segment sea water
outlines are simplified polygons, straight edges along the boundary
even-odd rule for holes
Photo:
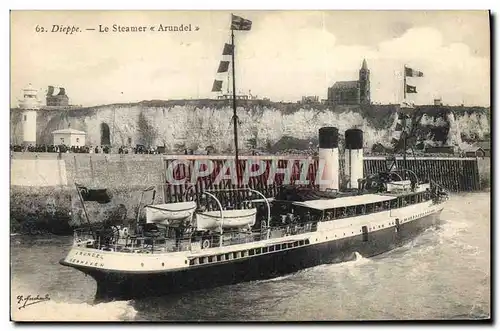
[[[443,223],[440,227],[429,229],[405,246],[369,259],[358,254],[355,261],[338,264],[318,266],[275,279],[245,283],[163,297],[93,304],[96,285],[93,279],[76,270],[59,265],[58,261],[66,255],[72,242],[72,237],[45,236],[39,237],[11,236],[11,315],[15,320],[56,321],[283,321],[449,319],[481,319],[490,317],[491,298],[490,259],[490,192],[453,194],[441,216]],[[18,296],[47,296],[51,299],[19,309]]]

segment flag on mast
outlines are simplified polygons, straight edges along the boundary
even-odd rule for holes
[[[223,50],[222,56],[223,55],[232,55],[233,53],[234,46],[230,44],[225,43]]]
[[[112,194],[106,189],[90,189],[82,185],[78,184],[77,183],[77,188],[83,200],[84,201],[88,201],[97,202],[102,204],[110,202],[112,198]]]
[[[217,73],[222,73],[227,72],[229,68],[229,63],[231,62],[227,61],[221,61],[219,65],[219,67],[217,71]]]
[[[408,67],[405,67],[405,76],[408,77],[424,77],[423,72],[416,70],[413,69]]]
[[[213,86],[212,88],[212,92],[220,92],[222,89],[222,85],[223,81],[221,80],[214,80]]]
[[[232,15],[231,30],[234,30],[247,31],[251,30],[252,23],[253,22],[249,20],[233,14]]]
[[[406,93],[417,93],[417,91],[416,86],[408,85],[407,83],[406,88]]]

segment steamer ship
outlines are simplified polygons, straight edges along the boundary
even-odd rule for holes
[[[246,193],[238,209],[223,207],[215,191],[203,191],[204,199],[157,205],[146,205],[146,223],[141,230],[112,226],[94,230],[90,227],[76,230],[72,248],[60,264],[80,270],[97,281],[96,299],[127,299],[148,296],[153,296],[255,280],[273,278],[317,265],[350,261],[359,253],[366,258],[386,252],[407,242],[429,227],[439,224],[439,216],[449,195],[437,183],[420,181],[413,172],[402,169],[363,177],[362,131],[354,129],[346,131],[346,170],[350,184],[356,183],[357,187],[338,191],[339,166],[338,131],[335,127],[320,128],[319,159],[325,161],[325,179],[318,190],[305,187],[283,187],[278,195],[270,199],[249,188],[235,189]],[[95,191],[78,187],[81,200],[100,200],[107,195],[107,190]],[[219,209],[210,210],[212,205]]]
[[[319,160],[324,163],[323,175],[318,189],[285,185],[275,197],[269,198],[249,187],[218,191],[204,190],[200,199],[195,195],[186,195],[183,202],[145,205],[146,223],[139,226],[139,211],[136,224],[132,228],[110,225],[93,228],[87,215],[84,201],[110,202],[110,197],[106,189],[89,189],[75,183],[89,226],[75,231],[73,246],[60,264],[79,270],[97,281],[96,300],[127,299],[161,295],[254,280],[274,278],[319,265],[355,260],[357,253],[365,257],[371,257],[388,251],[412,239],[426,229],[438,224],[448,194],[438,183],[420,180],[411,170],[388,168],[386,172],[363,176],[363,132],[357,128],[345,131],[345,167],[341,177],[339,158],[339,133],[336,127],[319,128]],[[234,78],[234,26],[249,30],[250,21],[234,17],[231,31],[233,55],[233,102],[235,138],[237,148],[237,126]],[[224,205],[219,196],[226,191],[237,197],[235,206]],[[347,177],[346,186],[341,188],[339,183],[342,176]]]

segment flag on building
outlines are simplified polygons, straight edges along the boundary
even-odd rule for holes
[[[252,21],[243,18],[232,14],[231,30],[236,30],[247,31],[251,30],[252,22]]]
[[[212,92],[220,92],[222,89],[222,85],[223,81],[221,80],[214,80],[213,86],[212,88]]]
[[[229,61],[221,61],[219,67],[217,71],[217,73],[223,73],[228,71],[229,65]]]
[[[417,93],[417,91],[416,86],[406,85],[406,93]]]
[[[222,55],[232,55],[233,53],[234,46],[230,44],[225,43]]]
[[[413,69],[408,67],[405,67],[405,76],[408,77],[423,77],[423,72],[416,70]]]
[[[88,189],[87,187],[80,185],[77,184],[77,188],[83,200],[84,201],[88,201],[102,203],[100,204],[109,203],[111,200],[112,196],[108,191],[107,189]]]

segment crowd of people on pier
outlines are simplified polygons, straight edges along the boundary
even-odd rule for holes
[[[213,149],[198,150],[188,149],[173,151],[166,151],[165,147],[161,146],[155,148],[153,147],[148,148],[142,145],[138,145],[135,147],[128,146],[112,147],[107,145],[101,146],[78,146],[56,145],[43,144],[39,145],[24,145],[10,144],[10,152],[54,153],[65,153],[108,154],[173,154],[196,155],[231,155],[231,151],[219,153]],[[271,152],[262,150],[252,149],[254,150],[240,150],[239,155],[305,155],[313,157],[318,156],[318,151],[314,149],[303,150],[293,149],[289,149]],[[439,157],[443,154],[436,153],[410,153],[410,157],[415,155],[422,156],[422,155]],[[389,153],[377,153],[372,151],[364,154],[367,155],[386,155]],[[467,157],[466,153],[462,151],[460,153],[456,153],[452,156],[459,157]]]
[[[46,153],[88,153],[95,152],[92,150],[91,152],[92,146],[77,146],[55,145],[49,145],[45,144],[41,145],[14,145],[10,144],[10,150],[14,152],[23,152]]]
[[[16,145],[10,144],[10,152],[21,152],[44,153],[65,153],[108,154],[162,154],[161,148],[146,148],[140,145],[134,148],[127,146],[121,146],[118,148],[113,148],[107,145],[101,146],[78,146],[56,145],[50,145],[46,144],[38,145]]]

